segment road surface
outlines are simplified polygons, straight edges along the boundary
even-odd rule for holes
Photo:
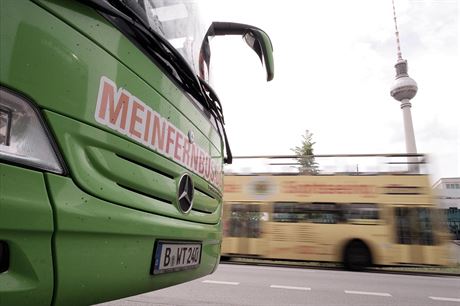
[[[221,264],[215,273],[206,277],[187,283],[145,294],[106,303],[98,305],[109,306],[187,305],[338,305],[412,305],[416,306],[443,305],[460,305],[460,277],[442,277],[371,273],[274,267],[268,267]]]

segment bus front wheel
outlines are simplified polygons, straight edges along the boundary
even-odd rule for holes
[[[364,242],[360,240],[351,240],[347,245],[344,252],[344,256],[343,261],[344,265],[347,270],[356,271],[361,271],[372,265],[372,258],[370,250]]]

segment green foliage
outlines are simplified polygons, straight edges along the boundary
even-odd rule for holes
[[[315,161],[313,150],[313,145],[316,143],[312,141],[313,135],[309,130],[306,130],[304,135],[302,135],[302,141],[300,146],[296,146],[294,149],[290,149],[297,155],[297,160],[299,164],[299,172],[306,174],[318,174],[318,165]]]

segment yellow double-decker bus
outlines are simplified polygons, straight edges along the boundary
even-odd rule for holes
[[[281,163],[283,171],[268,171],[244,173],[227,171],[224,181],[224,236],[222,248],[222,256],[246,256],[275,259],[340,262],[348,269],[357,270],[373,265],[445,265],[449,263],[447,231],[442,227],[431,190],[429,176],[422,171],[423,155],[414,156],[390,155],[331,155],[317,156],[332,158],[334,163],[345,165],[337,160],[372,158],[379,160],[384,167],[369,170],[357,162],[343,171],[325,171],[330,167],[323,163],[314,172],[307,175],[287,168],[288,163]],[[272,166],[281,164],[270,162]]]

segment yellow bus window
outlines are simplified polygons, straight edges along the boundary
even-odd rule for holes
[[[402,244],[434,245],[435,243],[433,235],[432,218],[432,210],[428,208],[420,208],[396,207],[395,210],[396,223],[397,243]]]
[[[233,237],[241,237],[256,238],[260,237],[261,233],[261,227],[260,222],[267,219],[266,214],[267,213],[261,212],[258,205],[238,204],[232,204],[231,207],[229,222],[228,236]]]
[[[354,219],[378,220],[379,218],[379,212],[380,210],[377,204],[373,203],[352,203],[347,207],[346,212],[346,218],[347,220]]]
[[[288,222],[292,223],[303,222],[307,222],[329,224],[334,224],[339,222],[343,219],[342,217],[343,213],[339,206],[335,203],[303,203],[279,202],[274,204],[273,217],[273,221],[278,222]]]

